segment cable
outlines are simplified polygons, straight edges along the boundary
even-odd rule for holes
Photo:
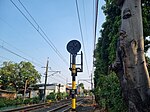
[[[93,69],[94,67],[94,61],[95,53],[94,52],[96,48],[96,34],[97,28],[97,24],[98,10],[98,4],[99,0],[96,0],[96,7],[95,11],[96,9],[95,16],[95,21],[94,34],[94,42],[93,55]]]
[[[87,61],[86,55],[84,42],[82,30],[81,24],[79,11],[78,4],[77,0],[76,1],[76,5],[77,13],[78,17],[79,25],[81,36],[83,47],[84,54],[85,58],[86,65],[88,74],[89,76],[89,71]]]
[[[85,7],[84,3],[85,5],[84,0],[82,0],[83,2],[83,6],[84,18],[85,25],[86,35],[87,37],[87,26],[86,17],[85,11]]]
[[[61,74],[58,75],[65,80],[67,79],[65,79],[66,77],[65,76],[61,76]],[[65,77],[65,78],[64,79],[64,77]]]
[[[10,61],[12,60],[3,56],[0,56],[0,58],[5,59]],[[13,61],[12,61],[12,62],[16,63]]]
[[[8,52],[9,52],[23,59],[27,61],[32,62],[38,66],[41,67],[40,65],[32,61],[31,61],[28,59],[12,51],[1,45],[0,46],[0,47]]]
[[[38,27],[40,31],[41,29],[42,32],[48,40],[55,50],[65,63],[68,63],[64,58],[59,51],[60,50],[57,50],[56,46],[51,42],[53,41],[51,41],[43,30],[33,17],[29,12],[27,9],[20,0],[18,0],[19,2],[22,6],[32,19]]]
[[[58,75],[65,80],[66,80],[67,77],[63,75],[59,74],[62,72],[60,71],[61,72],[57,75],[54,76],[58,76]],[[53,71],[54,71],[52,68],[50,69]]]
[[[50,77],[53,79],[59,82],[62,82],[64,85],[65,83],[60,80],[57,79],[53,77]]]
[[[5,43],[15,49],[24,54],[33,59],[34,58],[30,56],[26,53],[15,47],[9,43],[1,39],[0,40],[1,41],[4,43]],[[39,61],[35,59],[33,60],[35,60],[40,63],[38,64],[41,65],[43,64]]]
[[[38,27],[37,29],[36,27],[28,18],[20,9],[12,0],[10,0],[11,2],[16,8],[25,18],[31,25],[40,35],[46,42],[54,51],[60,58],[60,60],[61,58],[63,62],[68,66],[68,62],[64,59],[60,52],[59,52],[55,46],[50,40],[46,34],[42,29],[37,23],[34,18],[33,18],[29,12],[25,7],[20,1],[21,0],[18,0],[26,11],[36,24]],[[42,33],[38,30],[40,29],[42,32]]]
[[[97,23],[98,11],[98,4],[99,0],[96,0],[96,8],[95,17],[95,21],[94,34],[94,48],[95,50],[96,42],[96,35],[97,27]]]
[[[98,4],[99,0],[96,0],[95,14],[95,21],[94,34],[94,42],[93,55],[93,64],[91,76],[91,89],[93,89],[93,84],[92,80],[94,71],[94,59],[95,55],[96,43],[96,38],[97,24],[98,10]],[[93,3],[93,10],[94,8],[94,1]],[[94,13],[94,10],[93,11]],[[93,18],[94,18],[94,17],[93,16]]]

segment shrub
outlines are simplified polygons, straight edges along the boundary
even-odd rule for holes
[[[4,102],[6,106],[10,106],[15,105],[15,100],[9,99],[5,99]]]
[[[45,97],[47,98],[45,99],[55,101],[56,99],[56,94],[53,92],[51,93]]]
[[[39,103],[40,102],[40,98],[38,97],[33,97],[32,99],[32,103],[35,104]]]
[[[32,103],[32,99],[30,98],[28,98],[24,100],[23,103],[26,104],[31,104]]]
[[[23,99],[21,98],[16,98],[15,101],[15,105],[19,105],[23,104]]]
[[[69,94],[65,92],[63,94],[63,99],[65,99],[69,97]]]
[[[4,98],[0,98],[0,108],[7,106],[6,105],[4,101],[5,99]]]
[[[121,96],[121,92],[119,82],[117,77],[115,73],[111,73],[110,75],[100,75],[99,79],[98,86],[95,88],[94,93],[96,97],[96,99],[99,105],[103,108],[107,108],[109,111],[110,112],[126,112],[126,108],[123,102],[123,100]]]

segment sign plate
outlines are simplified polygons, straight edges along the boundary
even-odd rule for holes
[[[77,40],[71,40],[67,45],[67,51],[72,54],[76,54],[80,51],[81,47],[81,43]]]

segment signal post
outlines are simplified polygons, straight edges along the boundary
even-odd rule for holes
[[[77,75],[76,68],[76,64],[75,63],[76,59],[76,55],[72,55],[72,109],[75,110],[76,108],[76,100],[75,96],[76,90],[76,79],[75,79]]]
[[[71,72],[72,78],[72,88],[71,92],[72,98],[72,111],[75,111],[76,109],[76,96],[77,92],[76,87],[76,80],[77,72],[82,72],[83,70],[83,60],[82,51],[81,54],[77,54],[80,50],[81,49],[81,45],[79,41],[75,40],[70,41],[67,45],[67,49],[70,54],[70,68],[69,68]],[[81,64],[76,64],[76,57],[77,55],[81,55]],[[81,67],[82,68],[77,68],[76,65],[80,65]]]

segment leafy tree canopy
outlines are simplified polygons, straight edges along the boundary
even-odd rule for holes
[[[102,28],[100,31],[101,35],[98,39],[98,43],[97,43],[95,51],[95,55],[94,55],[96,59],[94,63],[95,65],[94,79],[95,93],[96,99],[99,104],[100,100],[101,99],[105,100],[105,104],[107,104],[107,107],[111,107],[110,103],[106,103],[110,101],[106,98],[110,96],[108,96],[105,98],[104,98],[100,95],[103,94],[108,90],[102,90],[103,88],[100,89],[99,87],[103,86],[105,84],[101,84],[101,82],[105,83],[106,87],[108,86],[113,86],[113,84],[118,83],[120,82],[113,82],[112,85],[110,85],[110,83],[108,81],[104,82],[102,77],[109,78],[112,80],[109,75],[109,74],[113,74],[109,71],[109,65],[113,63],[115,61],[116,55],[117,42],[119,35],[119,31],[121,23],[121,12],[120,8],[117,4],[117,0],[105,0],[106,4],[102,7],[102,9],[104,13],[106,18],[104,24],[103,22]],[[142,5],[141,3],[142,9],[143,27],[143,31],[145,46],[145,52],[147,52],[147,51],[150,46],[150,41],[148,40],[150,36],[150,13],[150,1],[148,0],[142,0]],[[115,93],[118,91],[114,89],[112,90],[110,90],[107,92],[111,91],[111,95],[114,95],[115,97]],[[114,102],[116,101],[120,101],[118,103],[122,104],[121,101],[118,96],[118,98],[113,97],[115,98]],[[116,84],[116,88],[119,88],[119,84]],[[114,80],[118,80],[119,79],[114,79],[118,77],[114,77],[113,81]],[[109,89],[114,88],[112,87]]]
[[[41,76],[35,68],[30,62],[26,62],[22,61],[19,63],[13,63],[9,61],[10,62],[3,62],[2,67],[0,69],[0,85],[2,85],[1,89],[13,90],[20,91],[18,90],[24,89],[24,86],[27,79],[27,87],[28,87],[32,84],[34,84],[40,81],[40,76]]]
[[[78,86],[82,88],[83,90],[84,88],[84,84],[82,83],[81,82]]]

